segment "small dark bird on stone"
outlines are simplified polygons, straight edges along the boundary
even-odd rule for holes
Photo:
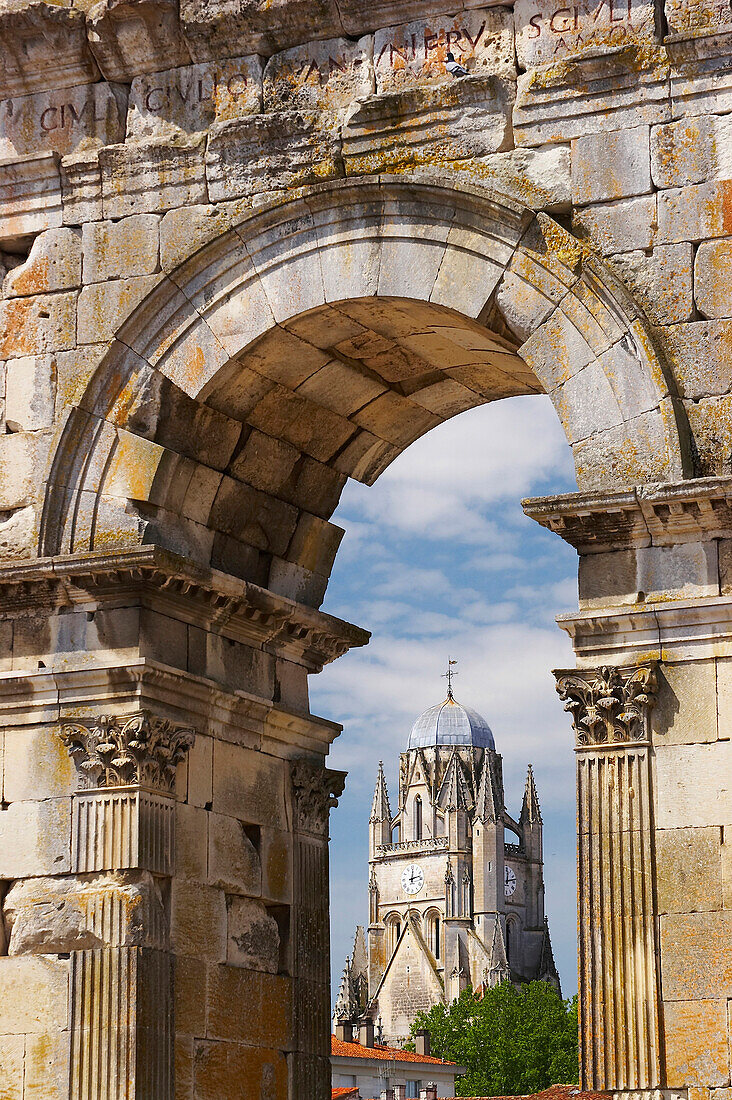
[[[445,66],[447,70],[453,77],[458,78],[469,75],[467,70],[458,62],[456,62],[452,52],[447,52]]]

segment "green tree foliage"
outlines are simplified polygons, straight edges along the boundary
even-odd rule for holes
[[[479,998],[468,988],[451,1006],[436,1005],[427,1013],[419,1012],[412,1028],[412,1034],[422,1027],[430,1031],[432,1054],[467,1067],[467,1073],[456,1082],[457,1095],[474,1097],[533,1094],[557,1083],[576,1083],[578,1079],[578,1047],[577,998],[564,1002],[548,983],[536,981],[517,989],[509,981],[489,989]]]

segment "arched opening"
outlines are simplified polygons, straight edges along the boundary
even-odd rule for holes
[[[401,935],[402,923],[401,918],[399,914],[394,913],[387,916],[385,920],[387,949],[390,956],[394,951]]]
[[[432,909],[425,914],[425,931],[427,944],[436,961],[440,962],[442,957],[441,939],[442,933],[442,924],[440,910]]]
[[[121,325],[84,391],[71,400],[52,455],[38,546],[42,555],[137,549],[151,543],[195,563],[196,567],[245,582],[247,608],[268,633],[247,666],[228,657],[219,626],[245,601],[240,589],[225,593],[210,615],[210,650],[181,642],[185,670],[242,693],[255,688],[262,709],[308,714],[306,675],[365,639],[357,630],[326,637],[328,657],[313,652],[312,638],[326,621],[312,611],[321,605],[342,533],[330,520],[348,478],[370,485],[412,442],[461,412],[507,397],[545,393],[550,397],[571,448],[579,487],[588,492],[682,478],[688,471],[688,456],[664,365],[647,325],[608,269],[552,220],[478,189],[451,190],[439,181],[345,181],[258,211],[172,271]],[[386,926],[394,946],[403,926],[396,915]],[[454,884],[469,908],[470,881]],[[298,751],[319,753],[302,733]]]
[[[414,798],[413,815],[413,825],[414,839],[418,841],[422,839],[423,831],[422,804],[422,798],[418,795]]]

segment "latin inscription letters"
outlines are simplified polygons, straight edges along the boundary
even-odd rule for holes
[[[384,44],[375,60],[379,65],[387,54],[390,67],[399,68],[411,61],[423,60],[428,62],[439,51],[474,51],[487,30],[485,20],[472,37],[466,28],[459,30],[450,29],[439,35],[425,31],[423,35],[411,34],[408,42],[401,43],[391,42]]]

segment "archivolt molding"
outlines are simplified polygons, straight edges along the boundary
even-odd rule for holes
[[[40,553],[54,555],[151,541],[313,605],[320,602],[342,532],[328,522],[349,475],[370,484],[411,441],[460,411],[504,396],[549,392],[573,449],[579,486],[589,490],[682,479],[688,473],[674,396],[645,322],[628,294],[590,252],[551,220],[491,191],[417,177],[379,178],[330,183],[258,210],[163,277],[151,295],[124,321],[79,402],[68,411],[51,464],[40,534]]]

